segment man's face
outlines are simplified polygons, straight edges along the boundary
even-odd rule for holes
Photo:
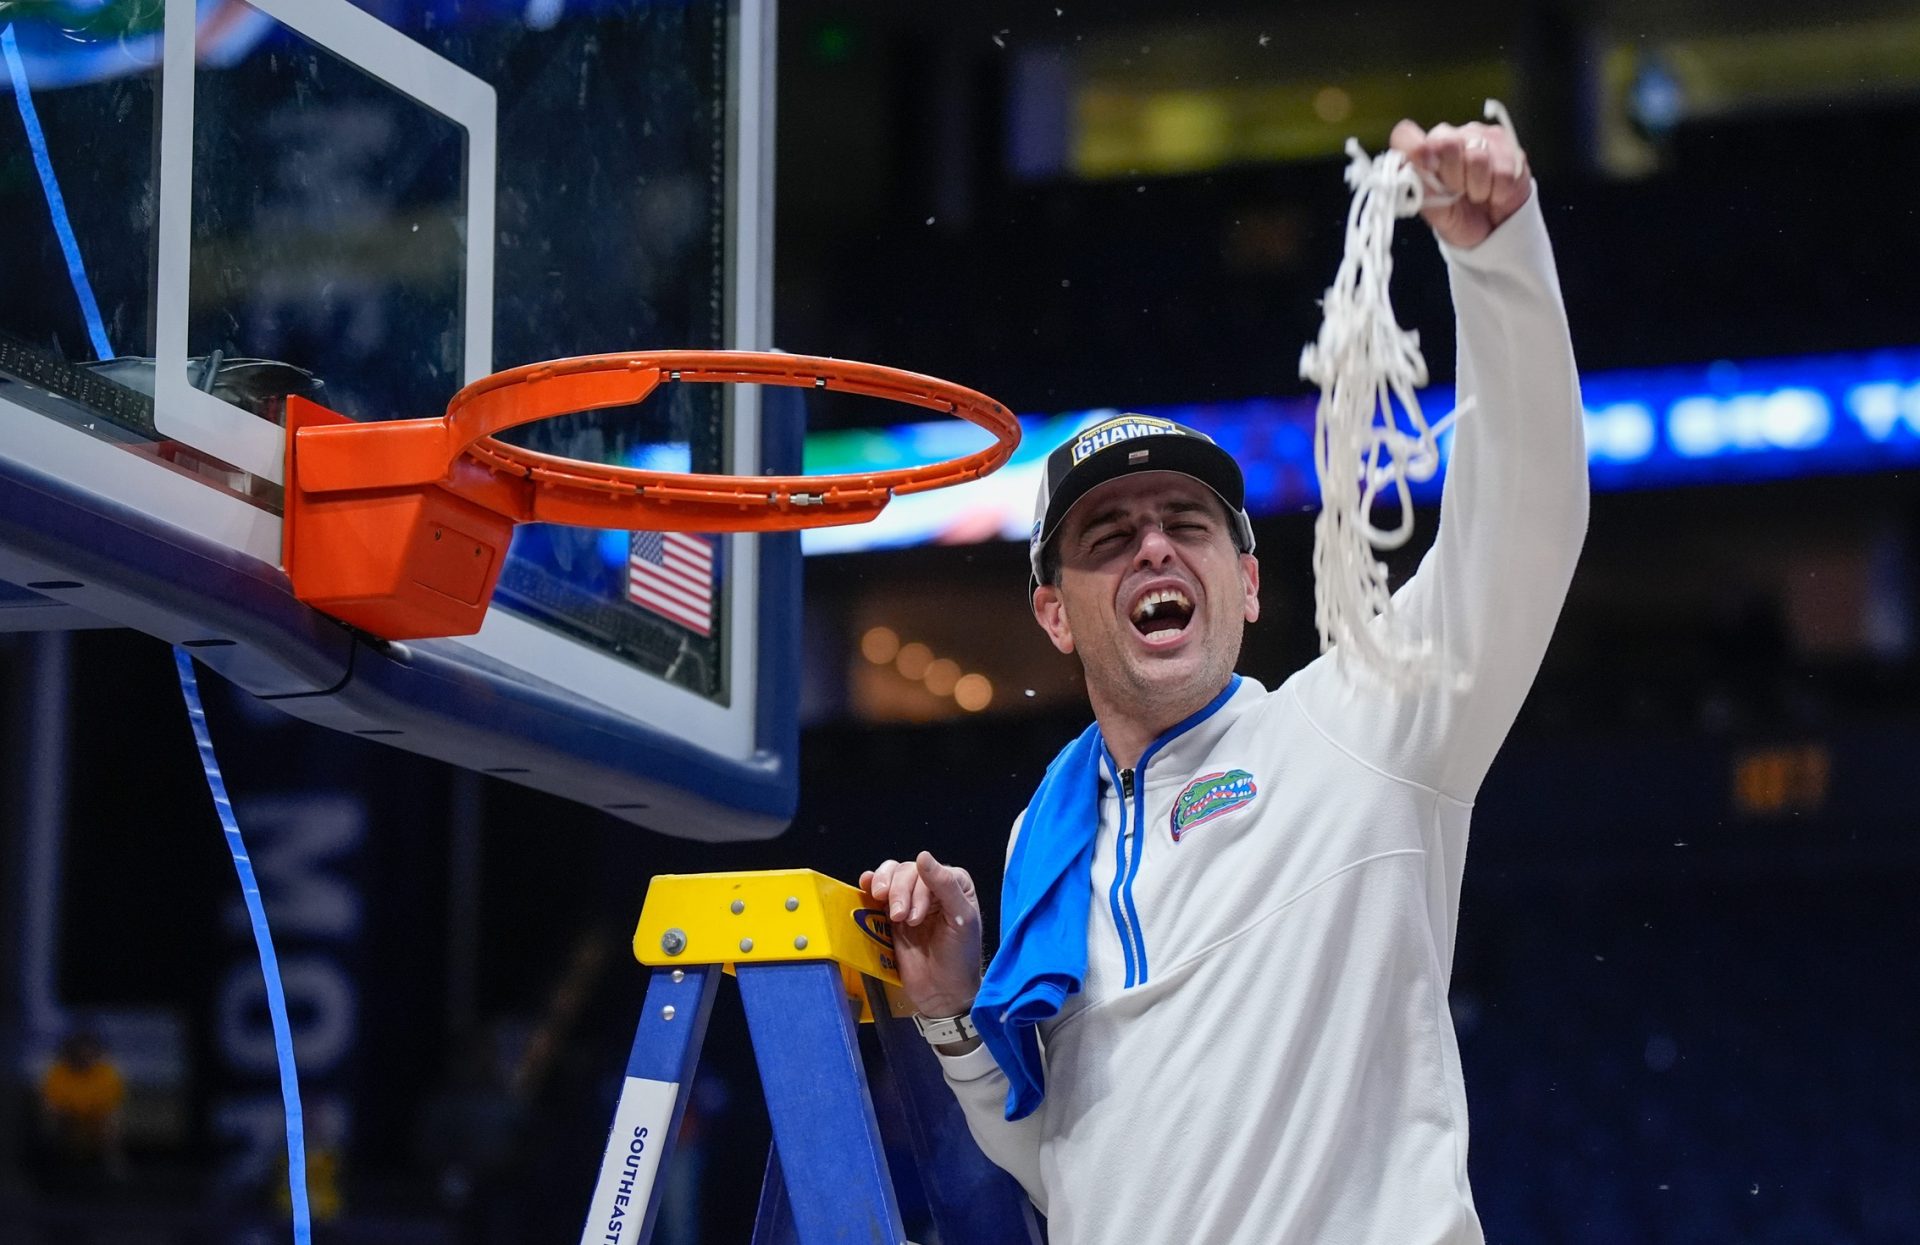
[[[1079,653],[1097,709],[1107,707],[1168,725],[1203,705],[1231,676],[1245,629],[1258,615],[1258,561],[1234,548],[1224,505],[1208,486],[1184,474],[1154,471],[1126,475],[1097,487],[1071,509],[1055,539],[1060,569],[1054,584],[1040,586],[1033,599],[1036,616],[1059,651]]]

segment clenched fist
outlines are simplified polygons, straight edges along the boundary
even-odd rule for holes
[[[1431,196],[1421,215],[1445,243],[1462,249],[1477,245],[1524,205],[1531,190],[1531,178],[1526,156],[1506,127],[1475,122],[1459,127],[1443,124],[1427,131],[1411,120],[1402,120],[1393,129],[1389,145],[1445,193]]]

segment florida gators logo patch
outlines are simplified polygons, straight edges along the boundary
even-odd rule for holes
[[[1170,827],[1173,839],[1177,842],[1195,828],[1252,802],[1257,794],[1257,787],[1252,775],[1247,770],[1235,769],[1202,775],[1187,785],[1175,801],[1170,818]]]

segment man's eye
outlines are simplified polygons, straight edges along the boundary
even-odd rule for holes
[[[1095,537],[1091,542],[1090,549],[1099,549],[1110,547],[1115,543],[1124,539],[1124,533],[1114,530]]]
[[[1177,522],[1169,525],[1170,530],[1194,533],[1205,533],[1210,530],[1209,525],[1202,521],[1189,521]]]

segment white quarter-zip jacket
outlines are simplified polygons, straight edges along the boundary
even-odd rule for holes
[[[982,1150],[1019,1180],[1048,1219],[1053,1245],[1277,1245],[1294,1242],[1415,1245],[1483,1240],[1468,1183],[1466,1098],[1447,998],[1471,802],[1537,671],[1574,568],[1587,520],[1586,461],[1576,372],[1537,189],[1525,206],[1476,248],[1445,251],[1459,330],[1458,391],[1463,403],[1433,549],[1395,599],[1396,625],[1434,645],[1465,679],[1398,694],[1371,685],[1325,655],[1273,690],[1240,679],[1211,713],[1157,742],[1130,772],[1105,758],[1084,986],[1043,1029],[1046,1099],[1029,1118],[1005,1120],[1006,1079],[985,1047],[941,1062]]]

